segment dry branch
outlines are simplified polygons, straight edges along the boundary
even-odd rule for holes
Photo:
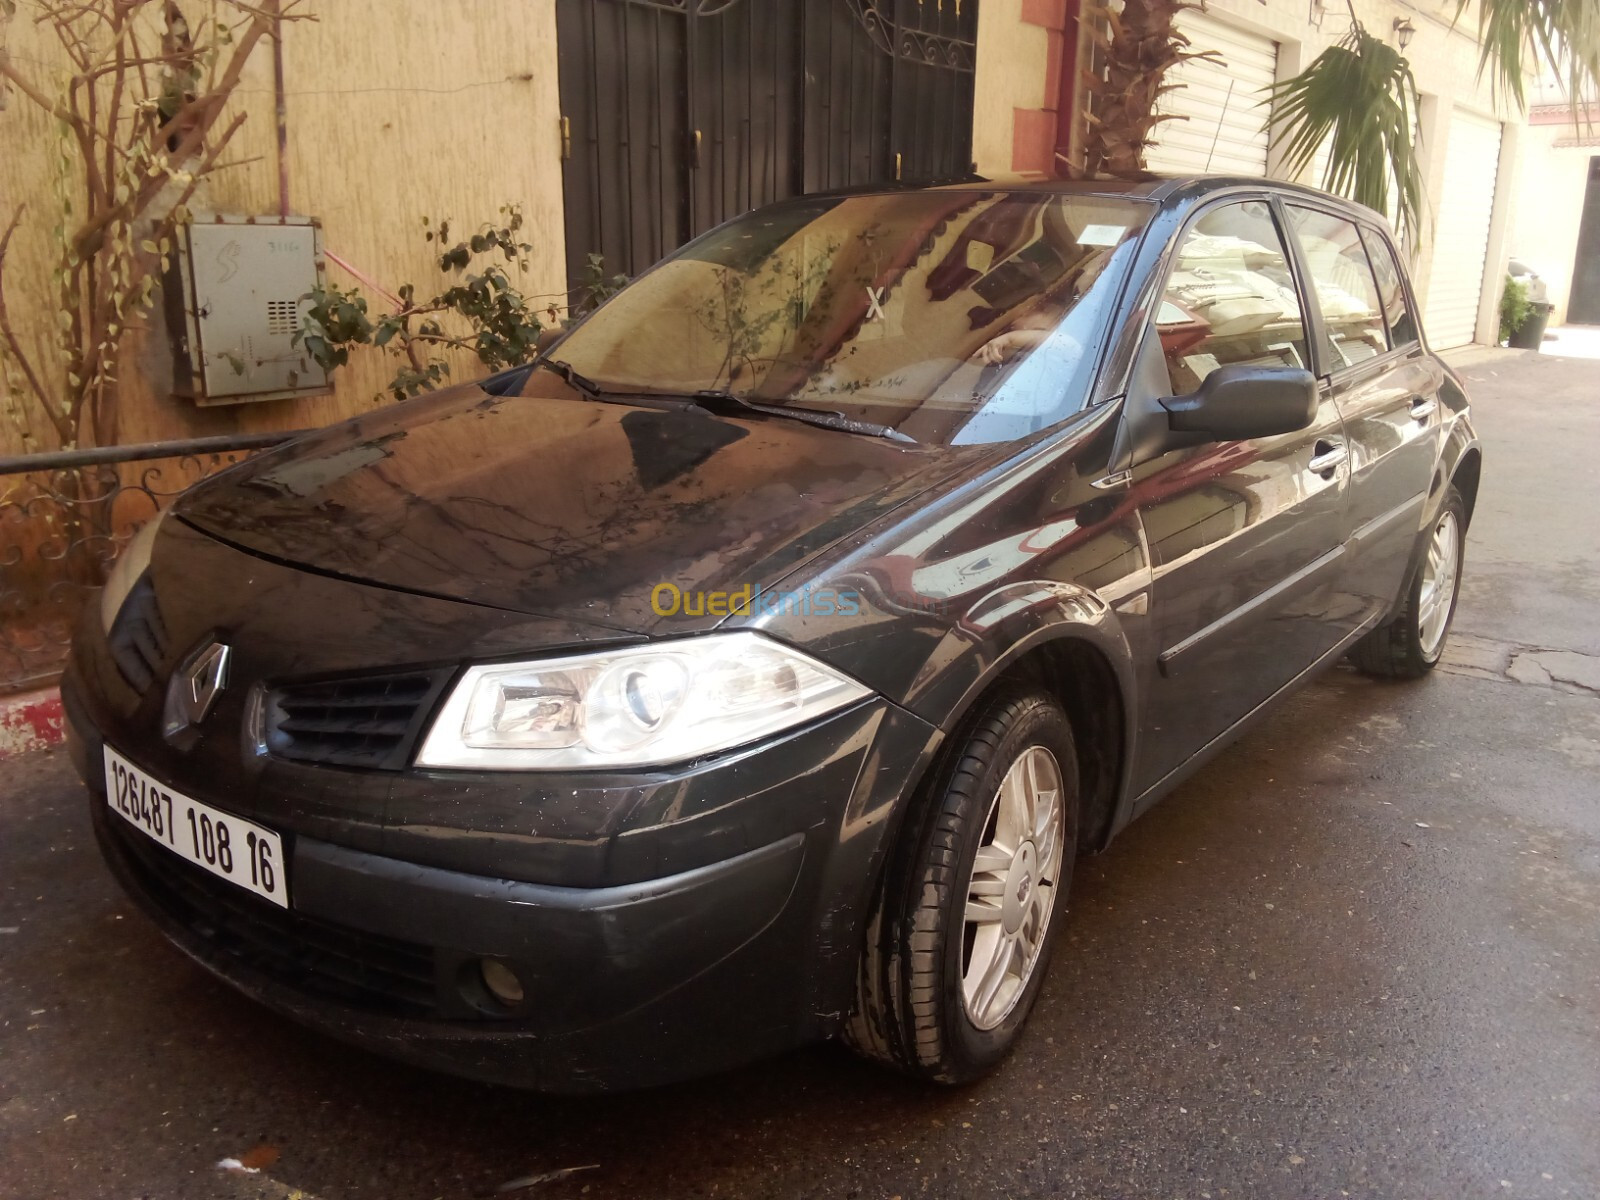
[[[4,260],[21,211],[0,241],[0,344],[17,363],[31,398],[65,449],[114,432],[116,426],[117,362],[127,331],[151,301],[158,275],[169,263],[179,227],[188,220],[188,205],[202,181],[224,165],[219,158],[246,118],[241,112],[225,123],[221,119],[251,55],[264,37],[280,37],[282,21],[301,18],[294,0],[219,0],[205,18],[191,25],[174,0],[36,0],[37,22],[51,30],[73,72],[63,85],[50,85],[0,57],[0,76],[24,98],[57,120],[70,147],[73,170],[56,261],[58,335],[56,362],[43,363],[27,355],[6,314]],[[147,34],[156,27],[162,32],[158,49]]]

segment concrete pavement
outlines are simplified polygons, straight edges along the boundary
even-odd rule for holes
[[[1544,353],[1558,357],[1600,359],[1600,326],[1559,326],[1548,331],[1543,348]]]
[[[1065,937],[1021,1052],[994,1078],[964,1092],[925,1092],[825,1047],[696,1084],[620,1098],[557,1101],[430,1076],[346,1049],[268,1015],[187,965],[122,899],[95,857],[79,789],[62,754],[34,754],[0,768],[0,1196],[456,1199],[521,1182],[513,1197],[905,1197],[1419,1198],[1600,1196],[1600,578],[1599,390],[1593,362],[1496,356],[1469,370],[1488,456],[1454,642],[1445,667],[1420,685],[1381,686],[1341,668],[1306,691],[1080,869]],[[228,1174],[213,1164],[253,1154],[259,1175]]]

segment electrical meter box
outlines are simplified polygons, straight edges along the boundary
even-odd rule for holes
[[[311,301],[303,299],[323,278],[319,222],[307,217],[198,215],[179,232],[175,271],[166,290],[168,322],[176,343],[174,393],[202,405],[234,404],[326,393],[331,390],[326,373],[293,338]]]

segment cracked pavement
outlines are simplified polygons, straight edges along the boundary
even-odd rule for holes
[[[1591,465],[1600,425],[1594,363],[1501,355],[1469,371],[1487,459],[1454,639],[1442,669],[1420,685],[1380,685],[1340,668],[1304,691],[1080,869],[1063,941],[1020,1053],[991,1080],[959,1092],[922,1091],[825,1046],[710,1080],[632,1096],[561,1101],[439,1078],[350,1050],[271,1016],[189,966],[120,896],[93,852],[82,796],[63,754],[38,754],[0,768],[7,831],[0,843],[0,1194],[19,1199],[100,1197],[455,1200],[518,1184],[511,1197],[904,1197],[1423,1198],[1600,1196],[1600,531],[1600,478]],[[253,1176],[217,1170],[228,1156],[258,1166]]]

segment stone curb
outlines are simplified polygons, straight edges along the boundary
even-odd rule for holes
[[[58,689],[49,689],[0,699],[0,761],[59,744],[63,739],[63,711]]]

